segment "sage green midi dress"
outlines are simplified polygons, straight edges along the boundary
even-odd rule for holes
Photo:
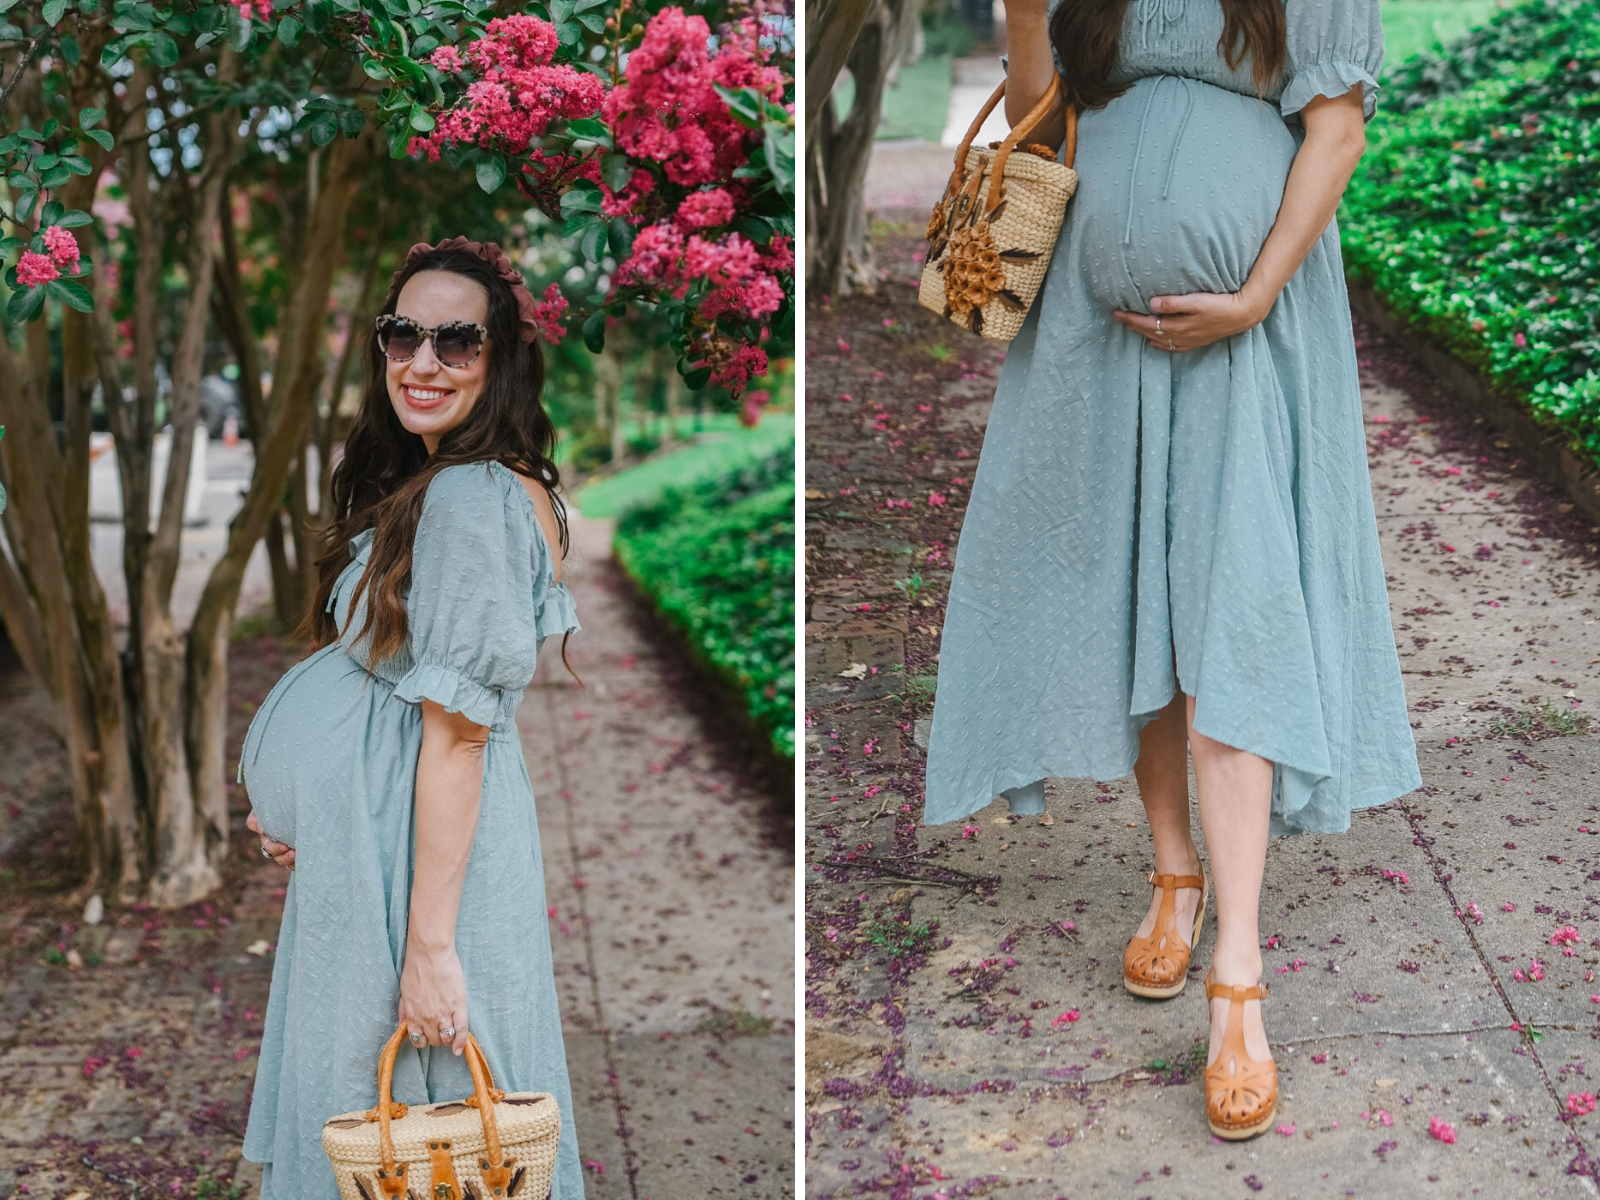
[[[394,658],[370,665],[367,638],[353,639],[365,619],[365,592],[351,613],[351,595],[370,555],[373,530],[358,533],[329,600],[342,636],[290,668],[260,705],[245,739],[238,770],[264,832],[296,849],[296,868],[289,876],[243,1150],[245,1159],[265,1164],[261,1200],[338,1200],[338,1188],[321,1143],[322,1124],[333,1115],[375,1105],[377,1057],[397,1023],[414,863],[413,803],[425,697],[489,727],[477,823],[462,890],[455,942],[468,990],[468,1026],[484,1051],[499,1088],[553,1093],[563,1114],[553,1200],[582,1200],[583,1184],[553,971],[535,800],[516,724],[517,711],[546,638],[580,628],[571,592],[553,577],[555,563],[531,499],[514,472],[496,461],[446,466],[430,482],[417,528],[407,597],[408,646]],[[474,1090],[465,1059],[441,1048],[402,1044],[393,1078],[394,1099],[413,1104],[462,1099]]]
[[[1217,48],[1224,24],[1220,0],[1130,0],[1111,79],[1129,90],[1080,118],[1076,165],[1080,177],[1039,295],[1005,357],[955,559],[930,733],[924,819],[930,825],[961,819],[1004,794],[1017,814],[1043,812],[1045,777],[1122,778],[1134,768],[1140,731],[1180,690],[1196,698],[1195,729],[1274,762],[1270,827],[1273,833],[1347,830],[1352,810],[1383,803],[1421,785],[1392,629],[1367,465],[1357,363],[1336,222],[1331,222],[1259,326],[1192,352],[1167,353],[1112,319],[1114,308],[1148,313],[1151,296],[1238,291],[1272,228],[1304,130],[1299,112],[1314,96],[1338,97],[1360,82],[1370,120],[1383,45],[1378,0],[1286,0],[1287,67],[1275,89],[1258,98],[1248,57],[1232,71]]]

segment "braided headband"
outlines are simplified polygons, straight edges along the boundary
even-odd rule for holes
[[[407,267],[424,254],[436,250],[462,250],[474,255],[494,269],[502,280],[510,286],[518,308],[521,342],[528,343],[539,337],[539,326],[536,319],[537,303],[529,291],[521,274],[497,244],[472,241],[464,237],[452,237],[444,240],[435,245],[420,242],[411,246],[400,269],[394,275],[391,286],[398,280]]]

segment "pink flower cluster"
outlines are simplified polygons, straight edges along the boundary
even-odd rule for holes
[[[569,306],[557,283],[551,283],[545,291],[542,300],[534,308],[533,319],[539,327],[541,335],[553,346],[559,344],[566,332],[562,319]]]
[[[1572,956],[1576,953],[1573,948],[1580,940],[1580,935],[1575,926],[1567,925],[1556,930],[1549,939],[1551,945],[1558,945],[1562,947],[1564,956]]]
[[[80,251],[73,233],[53,224],[45,229],[43,236],[46,252],[23,251],[16,270],[19,285],[30,288],[41,286],[61,276],[63,272],[74,273],[79,269]]]
[[[238,10],[245,21],[249,21],[254,17],[258,18],[264,22],[270,20],[272,16],[272,7],[271,0],[229,0]]]
[[[429,135],[411,139],[408,150],[437,162],[442,144],[474,145],[520,156],[558,120],[587,118],[598,114],[605,96],[605,87],[597,75],[552,62],[559,41],[551,23],[525,13],[490,20],[484,36],[471,42],[464,57],[456,47],[440,47],[428,59],[437,69],[454,73],[470,67],[480,76],[468,85],[464,101],[442,115]]]
[[[1456,1132],[1453,1126],[1438,1116],[1430,1118],[1429,1129],[1430,1136],[1439,1141],[1448,1144],[1454,1144],[1456,1140]]]
[[[668,7],[651,18],[641,45],[628,56],[625,77],[605,100],[604,114],[618,149],[632,157],[660,164],[667,181],[693,188],[731,178],[733,170],[744,163],[762,135],[738,122],[714,88],[756,88],[775,102],[782,102],[783,72],[762,60],[755,21],[746,20],[733,26],[733,36],[723,38],[714,57],[708,50],[709,28],[703,17],[686,15],[679,7]]]
[[[1544,977],[1544,964],[1535,956],[1530,961],[1530,965],[1525,971],[1521,968],[1513,969],[1513,978],[1519,982],[1534,981],[1541,981]]]
[[[1567,1112],[1574,1115],[1586,1115],[1592,1113],[1596,1110],[1596,1097],[1594,1093],[1569,1093],[1566,1105]]]

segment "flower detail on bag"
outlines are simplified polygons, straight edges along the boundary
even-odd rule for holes
[[[1006,279],[997,248],[986,221],[973,226],[958,230],[950,236],[948,255],[943,266],[946,289],[946,303],[954,313],[964,316],[986,304],[994,293],[1005,286]]]

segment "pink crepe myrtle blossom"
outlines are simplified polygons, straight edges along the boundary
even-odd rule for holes
[[[688,228],[697,229],[726,225],[734,218],[735,202],[729,191],[721,188],[712,188],[692,193],[678,206],[677,221]],[[648,172],[639,172],[635,175],[642,174],[649,178]]]
[[[1456,1131],[1450,1124],[1439,1117],[1435,1116],[1430,1119],[1429,1128],[1430,1136],[1443,1143],[1450,1144],[1456,1144]]]
[[[21,254],[17,267],[17,280],[20,285],[29,288],[41,286],[59,277],[61,272],[49,256],[29,250]]]
[[[597,75],[551,61],[559,43],[553,24],[526,13],[491,19],[483,35],[466,46],[465,61],[480,76],[468,85],[463,99],[437,118],[434,130],[408,143],[413,156],[424,152],[432,161],[445,143],[490,149],[521,156],[558,121],[595,117],[605,98],[605,86]],[[461,52],[453,47],[441,47],[429,61],[441,69],[461,69]],[[440,55],[448,48],[454,55]]]
[[[1060,1014],[1051,1020],[1051,1027],[1053,1028],[1061,1025],[1074,1023],[1080,1020],[1081,1015],[1077,1009],[1073,1008]]]
[[[254,16],[264,22],[270,21],[272,14],[272,6],[270,0],[229,0],[238,10],[246,22],[250,21]]]
[[[80,250],[73,233],[59,226],[51,225],[44,230],[43,238],[50,260],[64,272],[76,272],[79,266]]]
[[[562,318],[569,306],[557,283],[551,283],[544,292],[542,300],[535,305],[533,319],[538,326],[540,333],[551,346],[558,345],[566,333]]]
[[[1581,940],[1579,932],[1575,926],[1567,925],[1557,929],[1551,936],[1549,940],[1550,944],[1569,947],[1575,944]]]
[[[976,826],[963,826],[962,835],[964,840],[975,838],[980,831],[980,827]]]
[[[451,74],[459,73],[466,64],[457,46],[445,45],[437,48],[428,56],[428,62],[440,71]]]
[[[1594,1093],[1569,1093],[1566,1104],[1566,1110],[1569,1114],[1578,1115],[1586,1115],[1594,1112],[1596,1108],[1596,1097]]]

